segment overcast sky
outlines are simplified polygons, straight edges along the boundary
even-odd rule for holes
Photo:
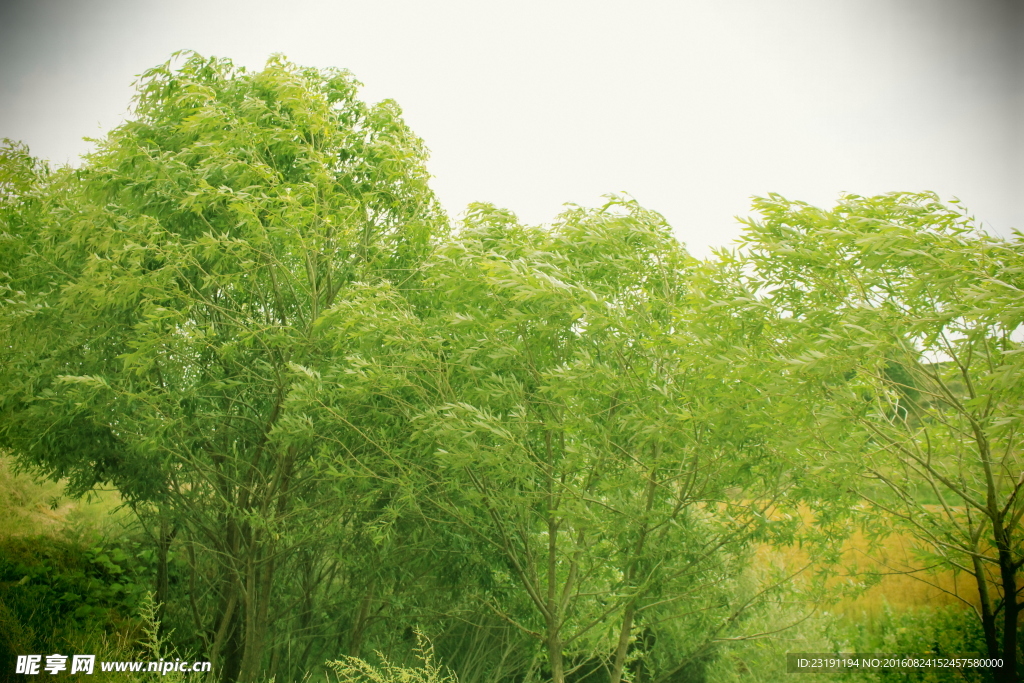
[[[37,156],[72,164],[90,145],[82,137],[98,137],[122,120],[131,101],[133,77],[181,48],[229,58],[249,68],[260,68],[270,53],[281,52],[300,65],[347,67],[364,83],[364,100],[395,99],[431,151],[430,171],[442,203],[456,218],[470,201],[489,201],[511,209],[527,222],[550,222],[567,202],[595,205],[604,193],[625,191],[666,216],[695,255],[706,256],[710,247],[728,245],[740,231],[733,216],[748,214],[750,197],[770,192],[829,206],[840,194],[933,189],[945,198],[958,197],[995,233],[1024,227],[1024,2],[1017,0],[698,0],[611,2],[447,0],[271,1],[261,0],[0,0],[0,136],[24,140]]]

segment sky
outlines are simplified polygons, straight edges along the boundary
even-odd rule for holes
[[[957,196],[990,231],[1005,236],[1024,224],[1024,0],[637,0],[631,1],[350,0],[273,2],[265,0],[0,0],[0,136],[25,141],[34,154],[57,163],[74,163],[90,144],[128,116],[136,75],[187,48],[258,70],[273,52],[306,66],[349,68],[365,85],[361,96],[368,101],[393,98],[431,151],[433,186],[449,213],[456,219],[470,201],[487,201],[512,210],[526,223],[552,222],[566,203],[597,206],[606,193],[625,192],[665,216],[695,256],[732,243],[742,229],[735,217],[750,215],[750,197],[771,192],[829,207],[844,193],[932,190],[946,200]]]

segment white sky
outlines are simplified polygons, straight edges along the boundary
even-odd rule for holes
[[[281,52],[300,65],[348,67],[365,84],[364,99],[394,98],[430,149],[434,189],[454,217],[471,201],[490,201],[513,210],[526,222],[549,222],[567,201],[594,206],[603,193],[625,191],[666,216],[696,256],[730,243],[740,231],[733,216],[748,213],[750,196],[773,192],[827,206],[843,191],[861,194],[931,189],[946,198],[957,196],[993,231],[1007,236],[1011,227],[1024,228],[1024,134],[1024,2],[1014,0],[689,0],[633,2],[360,0],[270,2],[262,0],[0,0],[0,136],[24,140],[36,155],[59,162],[73,161],[90,147],[81,137],[99,137],[125,116],[134,76],[185,47],[259,69],[270,53]]]

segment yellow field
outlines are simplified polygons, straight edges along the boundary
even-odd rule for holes
[[[899,609],[929,606],[938,607],[952,605],[964,608],[978,605],[978,593],[974,577],[964,574],[954,575],[950,570],[937,573],[926,572],[913,553],[914,539],[895,535],[888,537],[869,553],[869,544],[858,531],[847,543],[844,555],[848,567],[863,573],[881,574],[880,581],[855,597],[843,599],[836,608],[838,612],[851,617],[873,619],[880,615],[886,604]]]
[[[828,583],[844,596],[827,610],[855,619],[872,621],[881,615],[887,606],[897,610],[930,607],[954,606],[966,609],[980,605],[974,577],[964,573],[957,575],[950,571],[928,571],[914,552],[916,540],[909,536],[894,534],[872,545],[859,530],[844,542],[839,572],[843,575],[832,579]],[[763,547],[756,553],[760,561],[795,569],[815,559],[813,549],[806,546]],[[804,524],[814,524],[813,517],[809,511],[802,513]]]

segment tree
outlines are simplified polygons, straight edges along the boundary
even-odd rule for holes
[[[169,62],[141,76],[132,120],[115,129],[79,169],[64,168],[49,174],[31,166],[21,148],[7,147],[4,163],[3,240],[18,246],[16,259],[5,258],[3,315],[0,319],[0,444],[48,477],[68,477],[73,493],[103,482],[113,483],[133,506],[159,510],[165,547],[176,536],[191,560],[190,612],[223,679],[250,681],[275,661],[285,642],[275,627],[288,613],[279,578],[298,562],[314,568],[329,560],[330,538],[353,528],[336,522],[372,510],[376,493],[327,476],[319,445],[290,401],[297,380],[337,363],[325,314],[345,302],[356,282],[391,282],[398,291],[410,288],[445,219],[427,185],[424,145],[405,127],[394,102],[365,105],[356,98],[357,83],[347,71],[303,69],[274,56],[263,71],[250,73],[224,60],[184,53],[177,68]]]
[[[405,492],[394,506],[414,510],[484,567],[478,593],[484,606],[542,649],[553,680],[561,683],[573,668],[595,658],[616,683],[622,678],[630,644],[642,647],[644,631],[662,633],[661,679],[667,679],[721,639],[738,635],[742,614],[781,582],[772,582],[741,598],[726,589],[745,568],[751,542],[785,531],[786,524],[771,525],[767,513],[785,504],[785,464],[775,457],[768,422],[748,419],[758,411],[754,356],[770,351],[758,341],[764,330],[755,306],[745,315],[731,298],[709,314],[706,296],[716,273],[686,256],[660,217],[629,200],[614,199],[599,210],[570,209],[551,230],[521,226],[511,214],[481,204],[472,209],[457,237],[439,249],[425,270],[425,292],[404,302],[385,289],[367,290],[365,302],[332,313],[347,322],[340,346],[361,349],[342,374],[311,376],[306,394],[321,426],[355,403],[387,414],[415,431],[395,442],[395,430],[371,433],[379,451],[396,454]],[[343,422],[367,435],[379,419],[354,420],[350,411]],[[723,355],[740,345],[752,362],[739,365]],[[751,301],[719,281],[715,295]]]
[[[1024,563],[1021,522],[1024,512],[1024,457],[1020,441],[1024,402],[1021,346],[1017,334],[1024,319],[1021,234],[1008,241],[981,233],[963,211],[940,204],[932,194],[892,194],[869,198],[848,196],[829,212],[773,195],[755,203],[763,218],[750,221],[744,238],[754,276],[752,283],[786,323],[786,374],[801,403],[805,430],[819,458],[809,472],[866,503],[875,535],[895,528],[916,538],[927,565],[972,575],[978,592],[976,611],[983,626],[988,656],[1005,660],[997,676],[1000,681],[1018,681],[1019,570]]]

